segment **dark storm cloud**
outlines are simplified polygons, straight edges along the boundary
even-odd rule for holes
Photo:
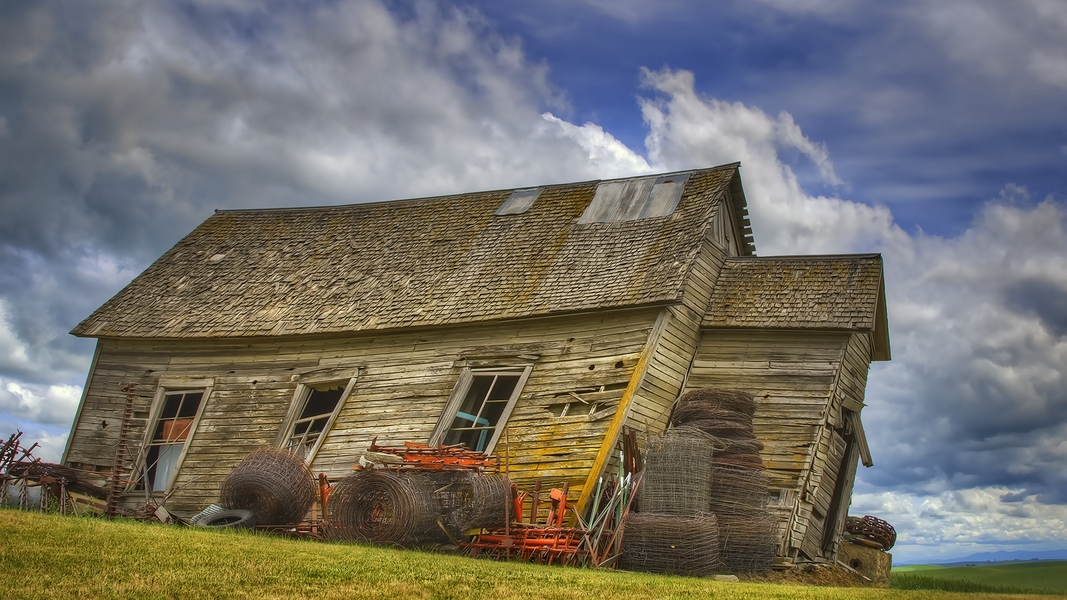
[[[1031,278],[1019,281],[1006,287],[1005,294],[1007,305],[1013,309],[1026,314],[1036,316],[1050,333],[1061,337],[1067,335],[1067,286],[1055,281],[1038,278]]]
[[[971,219],[975,205],[991,197],[1008,182],[1023,182],[1038,197],[1062,192],[1064,165],[1061,149],[1067,136],[1067,104],[1061,101],[1067,75],[1056,67],[1067,64],[1067,6],[1056,0],[1023,0],[1009,4],[995,0],[909,0],[884,4],[849,0],[766,0],[738,3],[653,3],[588,1],[579,3],[558,1],[519,6],[491,1],[479,3],[494,18],[521,30],[533,55],[547,57],[558,75],[554,77],[572,93],[577,118],[595,120],[635,147],[646,134],[630,117],[631,95],[620,96],[616,90],[632,85],[632,73],[642,66],[683,68],[697,73],[697,91],[721,100],[739,101],[772,114],[787,110],[810,138],[826,143],[841,179],[856,184],[848,196],[853,200],[889,206],[904,230],[957,236]],[[779,157],[790,165],[808,193],[845,193],[827,183],[803,156],[783,151]],[[595,28],[601,35],[580,35]]]
[[[0,316],[12,334],[11,351],[0,357],[0,377],[39,384],[84,378],[92,343],[67,337],[66,332],[216,208],[346,203],[601,175],[578,144],[547,125],[540,112],[562,102],[546,81],[547,69],[524,60],[521,48],[493,33],[476,13],[424,3],[398,17],[373,0],[336,3],[128,3],[49,2],[4,4],[0,14]]]
[[[1067,504],[1067,473],[1062,468],[1067,454],[1067,339],[1063,338],[1062,283],[1067,277],[1067,207],[1048,199],[1035,207],[998,201],[987,205],[964,235],[954,241],[919,236],[911,253],[887,254],[887,280],[895,362],[874,367],[866,414],[882,467],[860,474],[864,481],[877,487],[917,492],[974,487],[997,487],[1013,489],[1011,498],[1034,496],[1042,503]]]

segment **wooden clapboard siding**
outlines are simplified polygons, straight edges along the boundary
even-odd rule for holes
[[[376,437],[383,446],[428,440],[463,367],[516,366],[534,365],[495,452],[506,457],[511,474],[522,486],[542,477],[549,486],[568,481],[575,493],[580,493],[608,426],[661,309],[653,308],[415,331],[312,338],[300,337],[240,340],[163,341],[102,339],[98,364],[91,376],[82,415],[73,433],[67,462],[103,466],[112,463],[125,396],[121,391],[123,381],[140,383],[138,413],[145,420],[161,377],[211,378],[214,386],[175,482],[178,488],[167,505],[177,511],[193,511],[215,500],[221,480],[251,449],[273,443],[300,382],[335,377],[342,381],[359,372],[356,384],[314,459],[313,469],[337,478],[349,473],[360,452]],[[592,419],[588,413],[556,418],[550,411],[551,405],[572,400],[571,391],[597,406]],[[137,422],[131,438],[139,444],[144,435],[144,422]]]
[[[775,513],[789,520],[779,528],[783,535],[782,546],[786,551],[795,551],[806,538],[815,505],[814,492],[822,475],[812,468],[816,457],[826,449],[823,440],[826,418],[849,336],[845,333],[804,330],[704,329],[686,385],[686,391],[710,386],[739,388],[751,392],[758,402],[754,423],[755,435],[766,445],[760,456],[767,467]]]
[[[684,289],[682,302],[666,308],[661,318],[662,326],[650,340],[646,352],[647,359],[639,372],[634,373],[634,391],[632,397],[606,434],[599,450],[595,467],[589,472],[586,487],[587,492],[592,490],[594,481],[604,472],[617,466],[618,454],[618,440],[624,425],[644,434],[661,432],[665,428],[674,402],[680,394],[699,341],[700,322],[707,308],[719,271],[726,256],[724,249],[706,239],[701,246],[690,277]],[[578,498],[578,509],[583,510],[589,494],[585,493]],[[724,218],[721,209],[715,218]]]
[[[673,404],[682,391],[682,387],[695,355],[700,338],[700,323],[712,294],[719,272],[726,257],[725,249],[706,239],[702,245],[683,296],[683,303],[668,308],[669,318],[648,363],[644,379],[626,419],[626,425],[643,433],[657,433],[665,429]],[[720,204],[718,218],[723,218],[724,207]]]
[[[851,497],[858,459],[855,449],[846,445],[846,441],[839,432],[844,431],[843,405],[846,397],[862,405],[872,351],[872,340],[869,331],[849,335],[842,357],[841,363],[819,435],[818,450],[812,460],[812,466],[806,485],[807,498],[811,499],[811,515],[799,548],[811,560],[834,560],[841,537],[841,530]]]

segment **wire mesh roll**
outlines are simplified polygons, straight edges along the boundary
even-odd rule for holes
[[[712,512],[721,516],[766,508],[768,501],[768,480],[764,469],[746,465],[739,465],[716,462],[711,469],[714,482],[709,505]]]
[[[646,446],[644,470],[637,500],[639,510],[643,512],[673,515],[690,515],[707,512],[711,501],[712,487],[712,472],[711,468],[714,450],[714,440],[696,429],[681,427],[666,430],[662,435],[650,437]]]
[[[740,422],[706,419],[700,419],[687,422],[680,426],[692,427],[716,438],[731,439],[751,439],[754,437],[752,423],[745,424]]]
[[[723,408],[715,404],[697,401],[698,402],[680,400],[672,415],[670,424],[673,426],[690,425],[695,421],[710,420],[734,422],[751,426],[754,416],[748,412]]]
[[[625,570],[700,576],[714,574],[720,568],[720,549],[716,516],[708,513],[688,516],[666,515],[645,512],[627,514],[624,524],[620,567]]]
[[[411,547],[425,542],[438,540],[441,532],[438,522],[439,510],[432,481],[419,473],[383,471],[359,471],[341,480],[332,487],[328,503],[327,535],[333,540],[356,541]]]
[[[720,531],[720,552],[723,571],[732,573],[765,571],[770,568],[777,549],[778,539],[777,520],[768,507],[768,480],[759,455],[738,455],[718,456],[712,470],[715,482],[710,509],[718,516]]]
[[[732,573],[748,573],[765,571],[771,568],[778,544],[778,533],[777,524],[768,511],[760,509],[718,515],[719,536],[721,567],[722,571]]]
[[[302,458],[284,449],[262,448],[252,452],[234,468],[222,483],[219,504],[228,509],[252,510],[258,523],[268,525],[288,525],[300,523],[319,494],[313,475]]]
[[[462,535],[471,529],[504,527],[509,517],[508,511],[511,500],[512,484],[506,476],[500,474],[464,471],[457,472],[448,492],[451,498],[451,509],[445,515],[445,522],[452,533]]]
[[[743,412],[750,416],[755,413],[755,400],[750,393],[737,389],[709,387],[688,392],[679,399],[675,414],[681,411],[702,409],[707,410],[723,410]]]

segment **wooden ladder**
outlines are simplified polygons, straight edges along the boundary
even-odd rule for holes
[[[126,393],[126,402],[119,433],[119,438],[112,470],[112,477],[106,507],[106,514],[108,518],[114,518],[118,513],[118,507],[119,499],[125,488],[124,473],[128,447],[128,439],[134,412],[134,407],[137,397],[136,393],[137,383],[123,383],[121,390]]]

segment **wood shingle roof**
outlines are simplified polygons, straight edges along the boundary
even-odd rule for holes
[[[725,260],[701,326],[712,328],[747,327],[765,328],[862,330],[876,332],[875,347],[880,360],[888,360],[889,348],[884,289],[882,259],[879,254],[858,255],[754,257],[736,257]]]
[[[743,219],[743,195],[727,190],[740,188],[737,164],[689,172],[677,209],[667,216],[616,222],[577,223],[600,182],[542,186],[539,198],[522,214],[495,215],[513,189],[410,200],[313,208],[220,211],[209,218],[72,331],[75,335],[93,337],[195,338],[263,336],[345,332],[458,323],[670,302],[679,299],[705,232],[721,199],[731,197],[739,220]],[[752,254],[751,242],[742,251]]]

